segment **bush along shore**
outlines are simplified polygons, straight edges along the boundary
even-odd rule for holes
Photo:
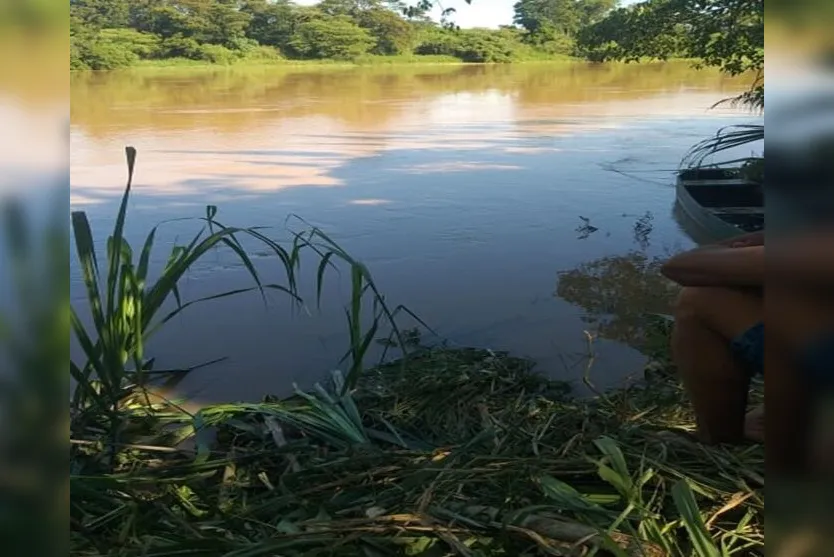
[[[135,253],[123,236],[130,182],[105,254],[96,254],[85,213],[72,214],[75,245],[93,316],[91,327],[84,328],[73,309],[72,328],[87,361],[69,363],[76,386],[71,399],[70,538],[72,555],[381,556],[385,555],[468,556],[575,555],[715,556],[764,554],[764,455],[761,447],[705,447],[692,439],[693,419],[683,393],[663,356],[644,377],[619,390],[576,397],[567,385],[535,373],[532,362],[490,350],[421,345],[416,335],[397,327],[398,315],[409,310],[387,306],[367,269],[318,229],[297,234],[289,245],[277,244],[257,229],[221,225],[212,206],[202,219],[205,229],[188,244],[175,249],[156,281],[148,281],[155,230]],[[147,389],[156,372],[142,350],[148,336],[190,304],[179,298],[176,282],[200,256],[217,248],[232,250],[252,273],[253,291],[282,290],[292,303],[299,303],[295,272],[302,257],[318,258],[317,281],[322,281],[334,264],[346,265],[353,289],[347,308],[350,342],[343,368],[328,383],[281,400],[267,397],[261,403],[217,404],[190,413]],[[243,250],[243,237],[272,249],[287,271],[282,284],[265,283]],[[388,341],[403,353],[401,359],[373,366],[364,364],[368,346],[390,329]],[[168,298],[177,300],[176,309],[164,314],[160,309]],[[131,176],[136,151],[127,148]],[[658,335],[668,334],[668,325],[658,325]]]
[[[224,0],[150,0],[138,3],[121,0],[78,0],[71,3],[70,68],[77,70],[107,70],[129,67],[144,62],[184,64],[188,61],[225,65],[243,62],[278,63],[294,60],[374,63],[409,62],[440,57],[446,61],[484,63],[498,63],[563,58],[577,51],[576,36],[580,28],[600,20],[615,0],[583,0],[561,4],[562,15],[570,15],[570,26],[552,26],[553,10],[535,11],[524,19],[525,25],[515,27],[509,19],[501,29],[459,29],[446,19],[436,23],[428,16],[434,2],[426,1],[409,6],[382,0],[325,0],[310,6],[287,1],[249,0],[235,3]]]
[[[497,28],[459,28],[454,22],[454,9],[443,10],[442,3],[432,0],[400,2],[385,0],[329,0],[303,5],[287,0],[146,0],[138,3],[125,0],[74,0],[70,6],[70,69],[75,70],[109,70],[141,65],[240,64],[277,64],[308,61],[374,64],[427,62],[498,63],[577,59],[589,61],[694,58],[734,75],[747,71],[750,60],[754,67],[757,59],[756,8],[727,1],[720,11],[711,6],[651,0],[617,9],[617,0],[520,0],[513,5],[513,14]],[[731,24],[745,22],[740,32]]]

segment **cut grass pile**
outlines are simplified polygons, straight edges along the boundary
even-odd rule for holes
[[[106,432],[75,440],[73,447],[71,543],[75,555],[465,555],[585,555],[597,548],[604,555],[763,555],[763,452],[760,447],[707,448],[688,437],[693,422],[676,379],[657,372],[638,384],[595,398],[574,398],[564,383],[551,381],[531,372],[532,363],[488,350],[427,348],[416,351],[409,359],[367,371],[354,393],[340,395],[338,384],[284,401],[211,406],[191,416],[170,409],[150,414],[136,408],[128,426],[137,433],[113,455],[108,449]],[[183,447],[184,437],[196,439]]]

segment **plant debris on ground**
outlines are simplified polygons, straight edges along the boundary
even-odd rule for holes
[[[162,406],[151,412],[137,404],[127,426],[136,429],[135,440],[111,451],[105,436],[73,440],[71,552],[77,555],[424,555],[590,555],[763,555],[764,457],[761,446],[707,448],[692,439],[692,416],[676,379],[661,371],[649,372],[643,381],[602,396],[574,397],[566,385],[534,374],[531,362],[483,349],[422,348],[405,360],[380,366],[364,374],[356,391],[341,393],[340,374],[334,373],[334,388],[300,393],[288,400],[210,406],[191,416]]]

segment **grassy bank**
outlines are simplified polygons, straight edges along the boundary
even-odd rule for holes
[[[349,60],[322,59],[318,60],[304,60],[280,58],[240,58],[228,63],[214,63],[207,61],[184,58],[175,58],[144,60],[138,61],[128,69],[160,68],[199,68],[250,67],[337,67],[372,66],[425,65],[478,65],[479,63],[465,62],[453,56],[443,55],[406,55],[386,56],[372,55],[368,54]],[[542,56],[513,62],[514,64],[535,63],[558,63],[583,62],[579,58],[552,55],[554,56]],[[91,71],[89,70],[74,70],[78,71]]]
[[[175,247],[156,278],[149,272],[156,230],[135,250],[123,236],[131,179],[105,254],[96,254],[90,224],[82,211],[72,214],[75,243],[94,323],[85,328],[73,307],[72,326],[86,361],[69,363],[76,386],[71,402],[70,542],[72,555],[214,555],[475,556],[534,555],[691,555],[699,557],[763,554],[763,450],[759,447],[707,448],[691,440],[693,420],[681,390],[661,352],[652,371],[629,387],[591,397],[574,397],[567,386],[534,372],[532,362],[488,350],[420,346],[419,337],[399,328],[399,316],[409,310],[387,305],[368,270],[318,229],[300,231],[287,245],[271,241],[260,229],[227,227],[217,220],[217,208],[207,207],[202,229],[189,243]],[[180,373],[156,369],[143,350],[148,337],[193,304],[246,292],[283,291],[290,303],[300,304],[297,269],[302,258],[316,259],[317,292],[333,265],[350,277],[351,295],[346,307],[348,345],[342,373],[334,372],[331,384],[282,400],[267,398],[260,404],[219,404],[190,413],[149,389],[159,377],[177,377]],[[220,248],[232,251],[249,271],[254,285],[196,300],[182,300],[176,285],[194,262]],[[269,250],[285,269],[281,284],[262,277],[247,255],[246,240]],[[367,349],[381,337],[403,357],[374,367],[366,362]],[[656,329],[660,339],[669,331],[664,321]],[[127,149],[131,177],[136,153]],[[169,313],[164,301],[176,301]]]
[[[180,70],[214,70],[237,69],[241,70],[260,69],[339,69],[361,67],[369,67],[382,69],[400,66],[481,66],[485,65],[502,66],[508,64],[502,63],[487,63],[465,62],[453,56],[441,55],[409,55],[387,56],[365,55],[351,60],[305,60],[278,58],[240,58],[228,63],[215,63],[207,61],[184,58],[176,58],[145,60],[138,61],[130,67],[117,70],[99,70],[104,72],[117,71]],[[661,66],[669,64],[692,63],[689,59],[678,58],[661,61],[648,59],[632,62],[623,62],[615,61],[600,63],[591,62],[580,58],[563,55],[549,55],[513,61],[511,65],[554,64],[601,64],[612,67],[638,64],[642,66]],[[71,73],[81,74],[98,70],[71,70]]]

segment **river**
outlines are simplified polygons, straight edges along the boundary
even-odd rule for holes
[[[287,217],[294,214],[321,228],[369,267],[390,304],[405,304],[450,343],[488,347],[534,358],[544,374],[578,382],[594,352],[591,376],[599,387],[611,386],[640,371],[645,359],[638,350],[642,312],[668,309],[665,285],[651,276],[651,259],[693,245],[693,236],[675,219],[673,173],[686,149],[723,126],[760,120],[746,112],[712,104],[743,89],[748,80],[693,69],[683,62],[636,65],[536,64],[493,66],[421,66],[370,68],[257,68],[140,70],[71,76],[71,207],[88,212],[100,249],[113,222],[125,180],[124,145],[134,145],[140,153],[126,233],[137,251],[150,227],[176,217],[203,217],[206,203],[219,206],[218,218],[227,225],[272,227],[279,238],[304,225]],[[268,393],[285,394],[295,382],[302,388],[325,377],[348,346],[343,306],[349,277],[332,276],[320,311],[311,302],[308,313],[292,312],[285,298],[273,293],[267,307],[257,295],[229,298],[191,308],[152,339],[147,352],[157,357],[157,367],[185,367],[220,358],[226,359],[193,372],[179,387],[183,395],[199,401],[256,400]],[[186,277],[183,296],[194,297],[248,285],[245,269],[226,254],[211,254]],[[154,263],[163,264],[174,242],[184,243],[199,227],[195,221],[174,221],[160,229]],[[84,305],[79,270],[72,263],[72,303]],[[258,264],[273,280],[279,269],[263,257]]]

